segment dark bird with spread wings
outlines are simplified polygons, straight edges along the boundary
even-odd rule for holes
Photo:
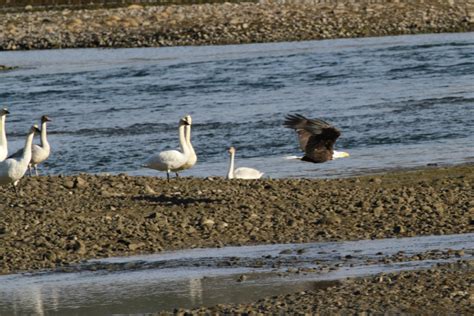
[[[320,119],[308,119],[301,115],[297,114],[290,114],[285,117],[284,125],[285,127],[295,129],[298,135],[300,147],[305,153],[304,157],[300,160],[316,163],[320,163],[337,158],[348,157],[349,153],[334,151],[334,145],[341,133],[338,129],[326,122]]]

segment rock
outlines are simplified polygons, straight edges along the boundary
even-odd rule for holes
[[[377,177],[377,178],[370,179],[370,182],[377,184],[381,184],[382,183],[382,179]]]
[[[0,64],[0,71],[4,71],[16,69],[18,67],[14,67],[3,65]]]
[[[142,10],[144,7],[142,5],[132,4],[133,5],[129,5],[128,8],[130,10]]]
[[[74,188],[75,184],[72,180],[66,180],[64,183],[64,187],[68,188],[66,189],[70,189]]]
[[[142,242],[138,242],[140,243],[130,243],[128,246],[129,250],[134,251],[135,251],[145,246],[146,245]]]
[[[237,280],[238,282],[242,282],[248,279],[249,278],[245,275],[240,275],[238,279]]]
[[[144,189],[147,194],[156,194],[156,192],[147,184]]]
[[[405,227],[401,225],[395,225],[393,229],[393,232],[397,234],[405,233],[406,231]]]
[[[87,252],[86,248],[85,243],[79,240],[74,240],[70,245],[70,249],[77,253],[78,254],[82,255],[86,253]]]
[[[214,220],[206,218],[203,218],[201,221],[201,226],[207,228],[207,229],[211,229],[214,225],[215,224]]]
[[[81,189],[83,189],[87,187],[88,185],[87,181],[86,181],[80,177],[77,177],[75,180],[74,184],[74,188]]]
[[[333,212],[331,212],[327,214],[321,219],[321,223],[323,224],[327,224],[331,225],[336,224],[340,224],[342,221],[340,217],[336,214]]]

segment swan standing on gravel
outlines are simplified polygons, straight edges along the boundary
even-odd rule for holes
[[[8,158],[0,163],[0,185],[4,185],[8,184],[13,183],[16,192],[16,187],[19,181],[25,174],[29,164],[31,160],[32,152],[32,144],[35,132],[40,132],[37,125],[33,125],[30,129],[28,134],[26,140],[23,152],[20,158]]]
[[[41,145],[33,144],[32,147],[32,151],[31,160],[28,166],[29,175],[32,176],[32,169],[34,169],[37,177],[38,175],[38,170],[37,166],[48,158],[50,154],[50,145],[47,139],[47,122],[50,122],[52,120],[46,115],[41,116]],[[23,149],[20,149],[8,158],[16,158],[20,157],[23,153]]]
[[[229,169],[227,174],[227,178],[230,179],[257,179],[261,178],[264,173],[263,173],[258,170],[252,168],[242,167],[238,168],[234,170],[234,163],[235,149],[234,147],[230,147],[228,151],[230,154],[230,160]]]
[[[190,154],[187,162],[182,166],[179,169],[175,170],[176,177],[178,177],[178,171],[180,171],[192,168],[196,163],[197,161],[197,157],[191,142],[191,133],[192,119],[190,115],[188,115],[185,117],[189,125],[185,125],[185,133],[186,145],[187,145],[190,152]],[[184,152],[184,149],[182,145],[181,148]]]
[[[179,122],[179,139],[182,152],[176,150],[172,150],[164,151],[152,156],[145,162],[144,167],[161,171],[167,171],[167,180],[169,181],[170,176],[170,172],[174,172],[179,170],[188,160],[190,155],[190,151],[187,145],[185,134],[185,127],[191,124],[188,121],[188,117],[183,117]]]
[[[4,108],[0,110],[0,161],[2,161],[6,159],[8,155],[8,150],[6,134],[5,125],[6,115],[10,113],[6,108]]]

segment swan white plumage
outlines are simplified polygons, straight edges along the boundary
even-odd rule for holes
[[[41,142],[40,145],[34,144],[32,146],[32,152],[30,164],[28,165],[29,175],[32,176],[32,169],[34,169],[37,177],[38,175],[38,170],[37,165],[45,161],[50,155],[51,150],[50,145],[47,138],[47,122],[50,122],[52,120],[46,115],[41,116],[41,133],[40,131],[41,139],[40,137]],[[8,158],[16,158],[20,157],[23,153],[23,149],[20,149]]]
[[[8,155],[8,148],[6,134],[5,126],[6,116],[10,112],[5,108],[4,108],[0,110],[0,161],[2,161],[6,159]]]
[[[264,173],[263,173],[256,169],[244,167],[240,167],[234,170],[234,163],[235,149],[234,147],[230,147],[228,151],[230,154],[230,162],[228,171],[227,176],[228,179],[257,179],[261,178]]]
[[[188,147],[190,154],[186,163],[175,171],[176,173],[177,178],[178,176],[178,171],[189,169],[195,165],[197,161],[197,157],[191,142],[191,133],[192,119],[190,115],[188,115],[185,117],[189,125],[185,125],[185,134],[186,144]],[[184,152],[184,149],[182,145],[181,148]]]
[[[190,152],[186,142],[185,135],[185,128],[189,123],[186,116],[179,121],[179,139],[182,152],[175,150],[169,150],[161,152],[153,156],[146,160],[144,166],[148,168],[167,172],[167,180],[169,181],[169,176],[170,172],[175,172],[187,162],[189,158]]]
[[[23,177],[27,170],[29,164],[31,160],[32,150],[32,144],[35,132],[39,132],[38,125],[33,125],[30,129],[28,134],[26,140],[22,156],[18,158],[8,158],[0,163],[0,185],[4,185],[8,184],[13,183],[15,190],[19,180]]]

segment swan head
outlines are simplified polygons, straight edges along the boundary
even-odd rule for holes
[[[235,149],[232,145],[228,150],[229,153],[231,154],[235,154]]]
[[[50,122],[51,120],[47,115],[43,115],[41,118],[41,123]]]
[[[188,122],[187,117],[182,117],[184,118],[181,118],[179,122],[179,126],[185,126],[192,125],[190,124],[192,123]]]
[[[0,116],[4,116],[5,115],[10,114],[10,113],[7,108],[4,108],[0,110]]]
[[[191,115],[187,115],[183,118],[190,124],[188,125],[192,125],[192,120]]]
[[[30,133],[40,132],[40,128],[39,130],[38,125],[34,124],[36,125],[31,126],[30,131]]]

